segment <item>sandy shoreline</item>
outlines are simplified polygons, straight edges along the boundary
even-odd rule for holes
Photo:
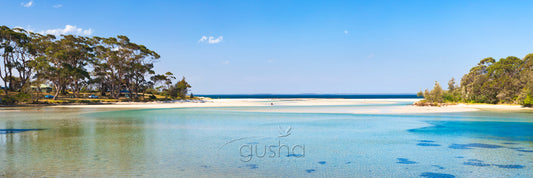
[[[100,105],[66,105],[52,106],[50,107],[73,108],[95,108],[118,109],[144,109],[167,108],[182,108],[205,107],[235,107],[258,106],[303,106],[301,107],[266,107],[260,110],[256,109],[252,109],[247,111],[266,112],[289,112],[322,113],[346,113],[369,114],[405,114],[428,113],[470,112],[483,110],[506,111],[512,111],[533,110],[530,108],[523,108],[518,105],[500,105],[478,104],[462,104],[439,107],[414,106],[408,105],[421,99],[303,99],[299,98],[297,99],[219,99],[197,100],[169,102],[167,103],[163,102],[141,103],[128,102]],[[328,107],[309,109],[304,106],[336,106],[334,107]],[[357,107],[357,105],[365,106],[369,105],[373,107]]]

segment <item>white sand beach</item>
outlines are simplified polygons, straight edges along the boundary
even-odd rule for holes
[[[274,112],[333,113],[346,113],[369,114],[405,114],[428,113],[468,112],[483,110],[508,111],[533,110],[530,108],[524,108],[518,105],[500,105],[478,104],[465,104],[451,105],[439,107],[417,106],[409,105],[420,99],[301,99],[213,99],[195,100],[168,102],[151,102],[147,103],[127,102],[97,105],[60,105],[51,107],[74,108],[97,108],[120,109],[138,109],[161,108],[180,108],[203,107],[239,107],[262,106],[273,106],[272,109],[257,108],[243,109],[249,111]],[[308,106],[336,106],[334,107],[325,107],[309,109]],[[290,107],[274,107],[276,106],[292,106]],[[371,106],[369,107],[355,107],[359,106]]]

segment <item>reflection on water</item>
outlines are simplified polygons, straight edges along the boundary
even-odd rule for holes
[[[404,177],[464,177],[533,177],[533,116],[529,113],[503,113],[487,112],[404,115],[311,113],[286,113],[258,112],[261,108],[255,107],[124,110],[118,111],[97,109],[67,109],[44,107],[40,108],[19,108],[0,111],[0,176],[158,176],[171,175],[200,177],[227,176],[302,176],[380,177],[393,175]],[[298,109],[319,110],[336,110],[378,107],[394,107],[390,104],[381,106],[348,106],[302,107]],[[290,153],[288,157],[278,153],[271,157],[269,150],[288,149],[296,145],[305,146],[305,153]],[[242,146],[262,148],[255,152],[242,152]],[[251,160],[244,162],[242,156],[252,156]]]

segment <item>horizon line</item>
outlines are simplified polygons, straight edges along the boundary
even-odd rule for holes
[[[295,93],[291,94],[285,93],[258,93],[242,94],[235,93],[231,94],[193,94],[196,95],[416,95],[416,93]]]

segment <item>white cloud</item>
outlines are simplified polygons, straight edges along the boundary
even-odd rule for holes
[[[61,8],[62,6],[62,4],[55,4],[57,5],[53,5],[52,7],[57,8]]]
[[[344,34],[348,34],[349,32],[346,30],[344,30]]]
[[[25,3],[21,3],[22,6],[28,8],[32,6],[34,2],[33,0],[28,1],[30,2]]]
[[[229,64],[231,62],[228,60],[226,60],[221,63],[225,64]]]
[[[213,44],[215,44],[220,42],[224,39],[223,38],[222,36],[217,37],[219,38],[214,39],[214,37],[210,36],[212,37],[209,37],[208,43]]]
[[[219,43],[223,41],[223,36],[218,36],[220,37],[216,38],[212,36],[206,37],[208,36],[202,36],[200,40],[197,42],[206,42],[210,44],[214,44]]]
[[[66,25],[65,28],[61,29],[62,28],[56,29],[50,29],[45,31],[39,32],[42,34],[49,34],[58,35],[65,34],[84,35],[91,35],[92,33],[92,29],[86,29],[78,28],[75,26],[70,25]]]
[[[203,42],[207,40],[208,38],[206,36],[202,36],[200,40],[199,41],[199,42]]]

